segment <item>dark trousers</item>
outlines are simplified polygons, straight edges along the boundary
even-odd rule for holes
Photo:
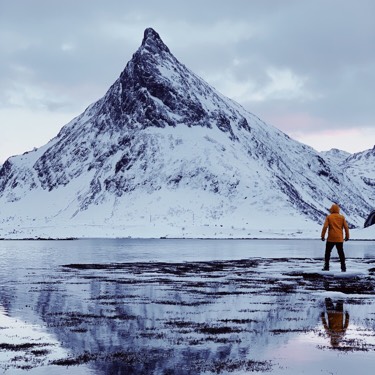
[[[341,265],[341,270],[346,270],[345,260],[345,256],[343,248],[343,242],[328,242],[327,240],[326,244],[325,255],[325,268],[329,270],[329,266],[332,249],[333,249],[335,245],[339,256],[339,257]]]

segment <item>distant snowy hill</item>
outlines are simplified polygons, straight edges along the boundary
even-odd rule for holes
[[[320,155],[327,161],[335,165],[340,166],[342,162],[344,162],[351,154],[348,152],[334,148],[328,151],[326,151],[320,152]]]
[[[362,194],[372,207],[375,209],[375,145],[373,148],[362,152],[356,153],[350,156],[341,163],[342,168],[345,174],[350,177],[354,184],[360,188]]]
[[[370,187],[374,180],[370,172],[353,172],[357,165],[363,168],[362,157],[349,157],[343,169],[336,161],[344,158],[323,157],[313,149],[290,138],[279,130],[265,123],[233,101],[222,95],[177,60],[153,29],[146,29],[142,43],[119,77],[102,98],[88,107],[84,112],[62,128],[58,135],[42,148],[6,160],[0,171],[0,237],[70,236],[87,237],[119,236],[146,237],[172,236],[177,237],[228,237],[297,236],[318,236],[319,228],[332,202],[338,202],[351,225],[361,226],[374,204],[374,197]]]
[[[348,153],[348,152],[336,149],[332,149],[328,151],[320,152],[321,156],[328,162],[337,166],[344,172],[360,190],[362,194],[372,207],[375,208],[375,145],[374,148],[353,154]]]

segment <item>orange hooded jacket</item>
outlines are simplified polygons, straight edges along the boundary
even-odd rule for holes
[[[340,210],[339,206],[337,204],[333,204],[330,209],[331,214],[327,216],[322,230],[321,235],[322,239],[324,239],[327,230],[328,228],[328,235],[327,242],[344,242],[343,234],[343,230],[345,230],[345,240],[349,240],[349,229],[346,221],[343,215],[339,214]]]

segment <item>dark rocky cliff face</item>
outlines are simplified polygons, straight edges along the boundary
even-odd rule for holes
[[[152,126],[161,128],[182,124],[188,126],[200,126],[211,127],[216,124],[220,130],[233,134],[231,127],[231,119],[220,109],[224,105],[225,109],[229,109],[212,89],[183,65],[173,56],[155,31],[151,29],[146,29],[142,44],[122,73],[119,78],[107,93],[97,114],[99,118],[106,118],[99,123],[125,124],[130,128],[144,128]],[[247,120],[234,111],[231,111],[232,120],[237,121],[238,126],[246,127]],[[216,105],[210,111],[202,105],[203,99],[208,99]]]

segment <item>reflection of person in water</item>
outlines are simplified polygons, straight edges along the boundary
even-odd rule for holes
[[[326,314],[322,311],[321,316],[323,325],[326,331],[330,337],[332,347],[338,347],[344,336],[349,324],[349,313],[345,311],[345,316],[344,317],[343,301],[341,300],[337,301],[336,306],[335,306],[330,298],[326,298],[325,303],[328,321],[328,323],[326,319]]]

